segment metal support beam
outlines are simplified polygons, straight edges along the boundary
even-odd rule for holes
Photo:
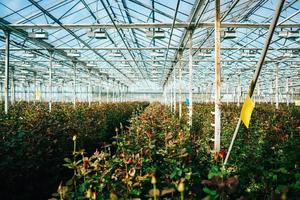
[[[88,102],[89,108],[91,105],[91,78],[90,69],[88,73],[88,80],[89,78],[88,82],[89,80],[88,85],[88,93],[87,91]]]
[[[11,82],[11,104],[14,104],[15,102],[15,98],[16,100],[15,96],[16,98],[15,93],[15,82],[14,73],[12,73]]]
[[[63,27],[70,29],[115,29],[116,27],[119,29],[141,29],[164,28],[177,28],[175,29],[182,28],[195,28],[193,29],[200,28],[214,28],[214,22],[198,22],[197,25],[193,22],[176,22],[173,27],[173,23],[116,23],[114,26],[114,23],[90,24],[87,23],[83,24],[78,23],[74,24],[60,24],[62,25],[56,24],[10,24],[9,27],[20,29],[28,30],[33,29],[63,29]],[[220,29],[221,28],[259,28],[268,29],[271,23],[250,23],[228,22],[222,22]],[[285,24],[281,24],[276,28],[300,28],[300,23],[283,23]]]
[[[77,63],[75,62],[73,62],[74,71],[73,84],[73,104],[74,110],[76,107],[76,103],[77,97],[76,96],[77,94],[76,89],[77,89],[76,82],[76,78],[77,80],[76,75],[76,67]]]
[[[62,51],[75,50],[86,50],[105,51],[127,51],[127,47],[93,47],[89,48],[85,47],[54,47],[50,50],[58,50]],[[142,46],[144,47],[129,47],[128,50],[137,50],[148,51],[161,50],[165,50],[169,49],[170,50],[183,50],[190,49],[187,47],[179,47],[170,46],[169,48],[165,46],[146,47]],[[260,51],[261,49],[262,48],[248,47],[221,47],[221,50],[234,51],[241,50],[239,51],[247,50]],[[15,48],[10,48],[10,51],[28,51],[32,50],[37,51],[47,51],[47,49],[46,48],[34,47],[30,48],[26,47],[22,48],[14,47]],[[268,50],[277,51],[295,51],[299,50],[299,48],[287,47],[283,47],[279,49],[277,48],[271,48]],[[214,47],[194,47],[191,49],[196,50],[204,51],[207,50],[214,51]],[[0,51],[5,51],[5,48],[0,48]],[[173,62],[174,60],[169,59],[166,61],[171,61]],[[141,60],[143,59],[138,59]],[[212,61],[214,60],[209,60]]]
[[[33,79],[34,85],[34,90],[33,88],[34,93],[34,97],[33,101],[34,105],[36,104],[37,96],[37,89],[38,91],[37,86],[36,73],[34,73],[34,81]]]
[[[4,83],[5,91],[5,102],[4,106],[5,114],[8,114],[9,100],[9,87],[10,89],[9,80],[9,73],[10,67],[9,67],[10,49],[10,32],[5,32],[5,79]]]
[[[109,95],[109,89],[107,84],[107,87],[106,87],[106,103],[108,103],[109,102],[109,97],[108,96]],[[108,84],[108,83],[107,83]]]
[[[214,129],[215,127],[214,134],[214,151],[215,153],[220,151],[220,145],[221,125],[221,52],[220,48],[221,44],[221,35],[220,24],[221,26],[220,19],[220,0],[215,0],[215,120],[214,125],[215,123]]]
[[[241,79],[240,81],[241,72],[239,72],[238,75],[238,87],[237,94],[238,92],[237,101],[237,106],[240,107],[241,93],[242,95]]]
[[[189,120],[188,122],[191,128],[192,124],[192,123],[193,105],[193,88],[193,84],[192,86],[193,80],[193,63],[192,46],[193,42],[192,39],[193,33],[190,29],[189,34],[189,66],[189,104],[188,108],[189,112]]]
[[[279,77],[278,78],[279,74],[279,63],[277,63],[276,66],[275,82],[275,93],[276,105],[276,109],[279,109],[279,90],[278,85],[279,85],[278,81]]]
[[[286,81],[286,103],[288,107],[289,105],[289,100],[290,102],[289,97],[289,78],[287,78]]]
[[[49,51],[49,112],[53,111],[52,110],[52,103],[53,93],[52,88],[53,90],[52,85],[52,69],[53,61],[52,63],[53,59],[53,52],[51,51]]]
[[[179,73],[178,71],[179,75],[179,117],[181,120],[182,114],[182,66],[183,68],[182,63],[182,51],[180,51],[179,54]]]
[[[173,102],[174,112],[176,115],[176,109],[177,111],[176,104],[176,90],[177,92],[176,87],[176,72],[174,69],[173,76]]]
[[[267,54],[268,48],[271,42],[275,29],[276,26],[285,0],[278,0],[274,13],[273,18],[271,24],[269,28],[268,34],[266,38],[262,52],[256,66],[256,69],[249,89],[249,93],[248,94],[250,98],[252,97],[257,81],[262,68],[262,66],[264,63],[265,58]],[[234,142],[240,127],[241,121],[241,119],[239,119],[232,138],[224,163],[224,165],[226,165],[228,161]]]

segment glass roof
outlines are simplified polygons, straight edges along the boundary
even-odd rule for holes
[[[186,85],[188,81],[188,65],[189,51],[188,34],[189,30],[193,30],[192,43],[194,87],[206,87],[214,82],[214,22],[215,4],[214,0],[66,0],[0,0],[0,28],[4,31],[0,33],[0,74],[4,72],[5,38],[5,31],[11,30],[10,47],[10,61],[16,71],[14,75],[17,81],[30,81],[36,75],[39,80],[47,82],[49,66],[49,50],[54,53],[54,63],[61,63],[62,67],[53,69],[54,73],[53,79],[58,83],[72,81],[75,62],[79,81],[85,85],[89,73],[94,84],[102,83],[103,87],[108,87],[108,82],[113,82],[127,86],[131,91],[151,91],[162,92],[163,88],[172,78],[174,73],[178,74],[178,55],[183,49],[183,80]],[[276,0],[221,0],[221,17],[222,23],[227,24],[229,28],[222,28],[222,32],[233,31],[237,36],[231,39],[221,38],[221,49],[222,83],[232,88],[237,87],[239,74],[241,76],[242,86],[247,88],[253,75],[256,63],[262,50],[276,4]],[[279,81],[283,89],[288,78],[290,87],[297,91],[300,87],[300,67],[299,62],[300,44],[300,1],[294,0],[285,1],[278,23],[284,26],[276,28],[259,81],[262,90],[268,90],[273,84],[276,71],[275,65],[279,63],[280,71]],[[49,33],[47,40],[32,39],[28,37],[28,33],[41,31]],[[99,39],[88,36],[88,32],[100,32],[106,35],[106,39]],[[279,35],[283,31],[296,33],[298,37],[285,38]],[[150,37],[146,34],[155,34],[159,31],[165,35],[161,38]],[[76,58],[67,55],[74,51],[81,54]],[[27,53],[37,54],[34,58],[28,58]],[[23,77],[24,71],[33,72]]]

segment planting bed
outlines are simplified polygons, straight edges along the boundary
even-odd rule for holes
[[[213,135],[213,128],[209,126],[213,119],[209,111],[213,110],[213,105],[205,104],[196,104],[194,108],[194,118],[192,130],[190,132],[186,121],[186,113],[181,120],[169,110],[169,108],[158,103],[153,103],[141,113],[133,116],[129,130],[120,129],[113,143],[116,151],[113,153],[106,149],[99,149],[93,155],[75,149],[72,156],[65,159],[65,166],[72,169],[73,175],[70,180],[62,183],[55,198],[70,199],[80,199],[84,198],[95,199],[129,199],[134,198],[145,199],[150,198],[159,199],[201,199],[205,197],[211,199],[297,199],[300,192],[300,175],[299,171],[300,143],[300,113],[299,108],[282,106],[279,110],[275,110],[271,105],[258,105],[252,117],[250,129],[242,127],[233,149],[228,165],[224,167],[222,164],[234,129],[238,119],[239,109],[235,105],[223,106],[222,125],[222,141],[223,149],[217,154],[211,153],[211,139]],[[77,144],[75,137],[72,144]]]
[[[75,110],[71,104],[57,104],[53,105],[52,112],[48,112],[47,104],[40,104],[34,105],[23,102],[19,102],[11,107],[8,115],[4,115],[2,107],[0,113],[0,195],[1,199],[46,199],[51,196],[51,193],[56,190],[58,183],[70,174],[63,166],[63,158],[71,156],[72,136],[77,134],[77,147],[91,153],[95,151],[95,149],[110,143],[113,135],[115,134],[115,128],[123,124],[123,127],[127,126],[132,113],[140,109],[144,109],[149,103],[128,103],[94,104],[90,107],[86,104],[79,104]]]

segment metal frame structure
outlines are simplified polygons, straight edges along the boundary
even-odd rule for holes
[[[9,103],[21,98],[35,101],[35,93],[39,92],[44,100],[49,102],[49,111],[53,101],[70,101],[76,106],[76,101],[110,101],[135,99],[160,95],[165,103],[172,105],[172,110],[177,111],[176,102],[179,102],[178,111],[182,115],[182,103],[187,97],[189,100],[189,116],[191,125],[193,101],[215,102],[215,151],[220,150],[220,106],[222,102],[236,102],[239,106],[250,82],[259,56],[263,52],[264,39],[272,22],[274,11],[273,0],[223,0],[179,0],[175,1],[165,0],[151,0],[147,1],[135,0],[65,0],[30,0],[19,3],[0,0],[0,83],[0,99],[5,101],[4,110],[8,113]],[[284,4],[264,61],[264,68],[258,81],[259,89],[255,95],[257,101],[280,102],[290,103],[300,96],[300,31],[300,2],[296,0],[286,0]],[[99,30],[105,33],[105,39],[90,38],[87,33]],[[31,32],[47,32],[47,40],[30,37]],[[153,32],[158,31],[164,32],[165,38],[146,37],[148,31]],[[228,39],[224,36],[227,31],[237,34]],[[69,56],[74,52],[81,55],[78,57]],[[154,56],[160,53],[162,57]],[[215,88],[213,93],[210,88]],[[114,56],[117,52],[119,57]],[[86,98],[81,97],[84,93]]]

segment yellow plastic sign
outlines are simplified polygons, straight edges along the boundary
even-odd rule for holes
[[[240,117],[242,121],[248,129],[251,117],[255,104],[249,96],[248,94],[243,105],[242,110],[240,116]]]
[[[300,106],[300,100],[296,100],[295,102],[295,106]]]
[[[41,94],[39,90],[37,90],[35,94],[36,99],[38,102],[41,98]]]

